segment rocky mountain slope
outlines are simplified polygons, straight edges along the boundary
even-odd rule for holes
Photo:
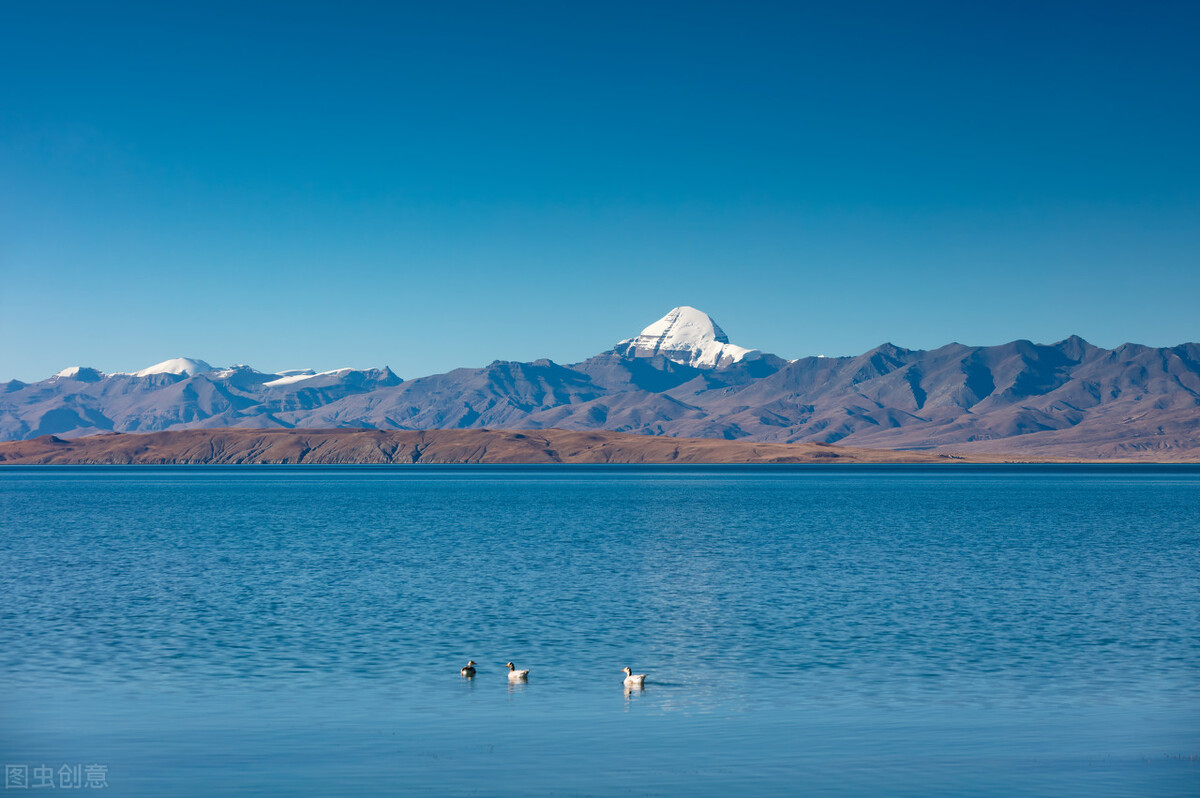
[[[50,434],[68,438],[110,431],[130,432],[235,427],[266,429],[364,428],[406,430],[447,429],[534,429],[603,430],[648,435],[790,443],[819,442],[887,449],[1006,452],[1061,457],[1145,457],[1200,448],[1200,343],[1158,349],[1129,343],[1110,351],[1073,337],[1049,345],[1020,341],[985,348],[952,343],[934,350],[910,350],[887,344],[855,357],[785,359],[735,345],[706,313],[680,307],[613,349],[576,364],[499,362],[403,381],[389,369],[263,374],[245,365],[215,370],[202,361],[178,358],[132,374],[106,374],[78,366],[31,385],[13,381],[0,387],[0,439],[19,440]]]

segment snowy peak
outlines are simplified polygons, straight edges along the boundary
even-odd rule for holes
[[[167,360],[133,373],[134,377],[144,377],[159,374],[172,374],[186,376],[192,376],[214,370],[209,364],[201,360],[181,357]]]
[[[104,373],[90,367],[72,366],[58,372],[50,379],[70,379],[82,382],[96,382],[105,377]]]
[[[762,355],[758,350],[747,349],[730,343],[727,335],[708,314],[690,306],[681,306],[673,309],[662,318],[645,328],[637,337],[622,341],[614,348],[614,352],[625,357],[650,357],[661,355],[673,361],[698,368],[716,368],[742,360],[755,359]]]
[[[643,330],[638,339],[653,339],[668,344],[684,346],[691,345],[700,345],[714,341],[724,344],[729,344],[729,338],[709,315],[695,308],[688,306],[681,306],[672,309],[669,313]]]

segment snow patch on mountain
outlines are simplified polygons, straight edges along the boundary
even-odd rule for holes
[[[211,377],[217,379],[228,379],[238,375],[260,375],[263,373],[246,364],[235,364],[227,368],[214,367],[210,372]]]
[[[637,337],[620,341],[613,351],[627,357],[650,357],[661,355],[673,361],[697,368],[716,368],[743,360],[752,360],[761,356],[761,351],[730,344],[728,337],[709,315],[691,306],[681,306],[673,309],[663,317],[647,327]]]
[[[213,370],[213,367],[204,361],[196,359],[180,357],[167,360],[133,373],[132,376],[143,377],[158,374],[173,374],[185,376],[193,376]]]
[[[75,366],[63,369],[52,376],[55,378],[72,378],[80,376],[81,373],[94,373],[103,376],[103,373],[89,367]]]
[[[279,372],[286,375],[278,379],[263,383],[263,387],[280,387],[322,376],[337,375],[347,374],[355,370],[350,368],[340,369],[316,373],[309,370],[292,370],[290,373],[286,372]]]

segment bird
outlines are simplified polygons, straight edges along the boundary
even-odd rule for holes
[[[509,681],[519,681],[526,680],[529,674],[529,669],[517,670],[511,661],[505,664],[509,670],[508,677]]]
[[[643,687],[646,678],[646,674],[633,674],[631,668],[626,667],[621,670],[626,674],[624,681],[625,686],[630,687]]]
[[[469,678],[473,677],[476,673],[475,667],[476,663],[473,661],[468,661],[467,665],[463,667],[460,671],[461,676]]]

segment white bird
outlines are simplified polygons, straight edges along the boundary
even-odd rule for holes
[[[505,664],[509,670],[508,677],[509,681],[522,681],[527,679],[529,674],[529,669],[517,670],[511,661]]]
[[[467,665],[460,670],[461,676],[471,678],[476,674],[475,663],[474,661],[468,661]]]
[[[646,674],[633,674],[630,667],[626,667],[621,670],[626,674],[624,681],[624,685],[628,687],[643,687],[646,678]]]

